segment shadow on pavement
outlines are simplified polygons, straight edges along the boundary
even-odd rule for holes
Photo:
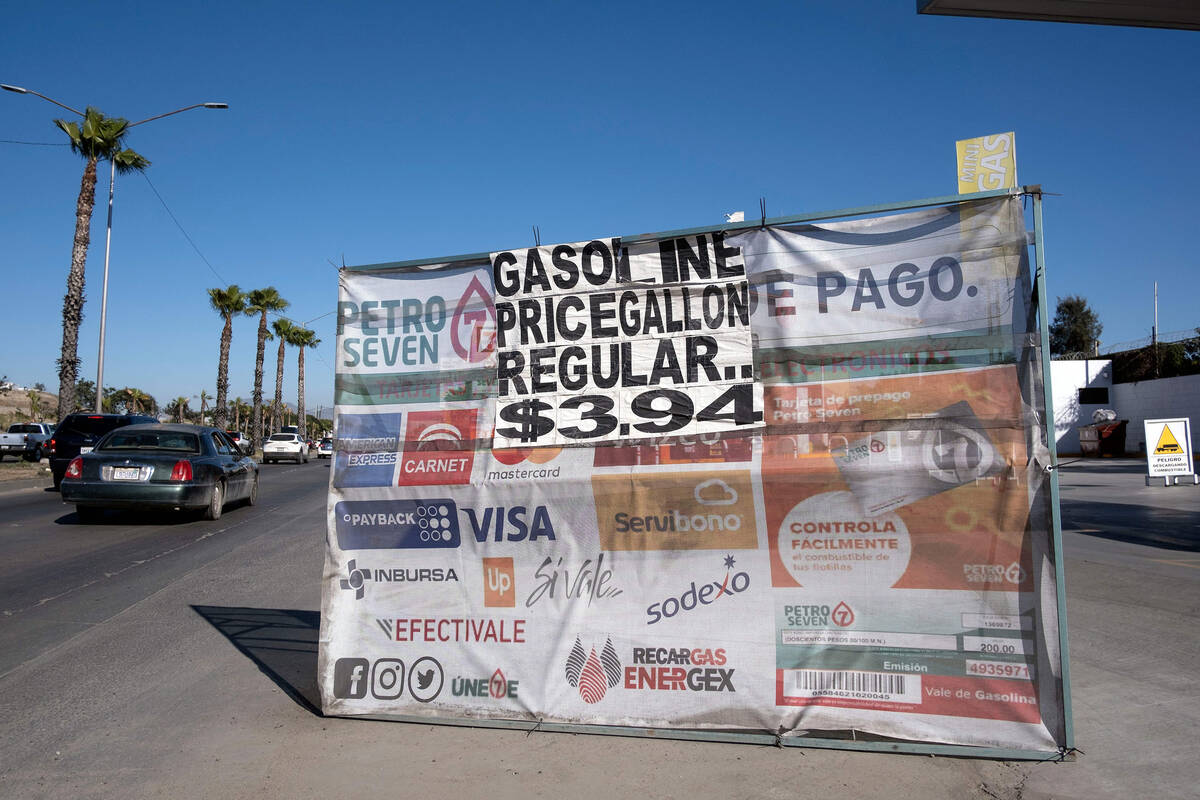
[[[1160,507],[1089,501],[1076,501],[1064,498],[1061,504],[1064,531],[1072,531],[1084,535],[1157,547],[1167,549],[1194,552],[1200,551],[1200,513]]]
[[[220,632],[243,654],[256,664],[260,670],[297,703],[316,716],[321,716],[319,691],[317,685],[317,665],[320,613],[315,611],[209,606],[193,606],[193,610]]]

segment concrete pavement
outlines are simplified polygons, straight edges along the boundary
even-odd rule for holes
[[[1197,620],[1200,599],[1200,491],[1176,487],[1149,494],[1133,464],[1102,461],[1064,468],[1064,515],[1076,730],[1082,755],[1077,763],[1043,764],[507,731],[323,718],[315,711],[315,664],[323,538],[321,469],[307,498],[283,505],[271,521],[271,530],[198,563],[100,624],[95,624],[0,677],[0,795],[7,797],[321,797],[383,794],[434,798],[629,797],[1081,798],[1192,797],[1200,778],[1191,737],[1200,720]],[[1108,522],[1100,529],[1093,507],[1105,503]]]

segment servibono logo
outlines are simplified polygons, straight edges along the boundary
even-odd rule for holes
[[[676,473],[639,474],[637,481],[630,481],[627,475],[595,475],[592,480],[601,542],[605,550],[742,549],[757,547],[757,530],[750,472],[729,470],[718,474]]]
[[[730,598],[746,590],[750,585],[750,576],[744,571],[734,572],[735,560],[732,555],[724,557],[726,572],[723,578],[703,583],[698,587],[694,580],[689,587],[677,597],[669,597],[662,601],[651,604],[646,610],[649,625],[655,624],[664,619],[670,619],[683,612],[690,612],[702,606],[707,606],[721,598]]]

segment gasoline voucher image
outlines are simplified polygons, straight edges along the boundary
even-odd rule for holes
[[[1030,499],[1022,474],[1026,454],[1015,368],[995,367],[978,370],[828,383],[817,386],[770,386],[765,397],[766,408],[843,408],[844,416],[822,415],[822,421],[797,421],[797,415],[768,429],[762,464],[764,494],[775,501],[767,504],[768,535],[771,542],[773,583],[777,586],[887,588],[1028,590],[1029,556],[1025,531]]]

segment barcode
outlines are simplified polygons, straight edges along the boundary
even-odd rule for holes
[[[904,674],[861,671],[838,670],[795,669],[782,671],[781,687],[783,696],[791,698],[828,701],[844,700],[868,700],[917,704],[922,703],[922,676],[918,674]]]
[[[893,694],[903,694],[905,690],[905,676],[901,675],[844,671],[821,671],[804,670],[796,672],[796,689],[810,691],[826,691],[831,690]]]

